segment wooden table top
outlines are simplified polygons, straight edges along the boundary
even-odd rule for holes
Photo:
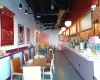
[[[33,60],[32,58],[33,62],[28,62],[23,65],[24,66],[37,66],[46,67],[47,59],[45,58],[33,58]]]

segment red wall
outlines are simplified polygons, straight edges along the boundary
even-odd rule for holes
[[[72,7],[72,9],[68,16],[69,17],[65,20],[71,20],[73,23],[86,13],[86,12],[90,10],[91,8],[92,1],[90,0],[73,0]]]

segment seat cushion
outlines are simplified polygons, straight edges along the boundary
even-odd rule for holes
[[[45,67],[44,72],[50,72],[50,68],[46,68]]]
[[[17,70],[16,73],[23,73],[23,70],[21,68],[18,72]]]
[[[46,61],[48,62],[46,63],[51,63],[51,59],[50,59]]]

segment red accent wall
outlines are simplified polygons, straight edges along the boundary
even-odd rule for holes
[[[80,17],[82,17],[85,13],[86,15],[86,11],[87,13],[91,8],[92,1],[90,0],[73,0],[73,4],[72,2],[73,6],[72,4],[72,9],[70,13],[68,14],[68,18],[65,20],[71,20],[73,24],[76,20],[80,19]]]

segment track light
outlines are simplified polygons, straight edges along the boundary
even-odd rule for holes
[[[25,10],[25,14],[28,14],[28,12],[29,11]]]
[[[19,9],[22,9],[22,4],[20,2],[19,7]]]

